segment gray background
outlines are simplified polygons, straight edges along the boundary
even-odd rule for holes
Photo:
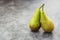
[[[60,0],[0,0],[0,40],[60,40]],[[36,8],[40,7],[41,3],[42,4],[45,3],[45,10],[48,16],[54,21],[55,27],[54,31],[51,33],[43,33],[45,32],[41,29],[40,28],[39,32],[34,33],[36,32],[31,32],[29,28],[29,22],[34,13],[36,9]]]

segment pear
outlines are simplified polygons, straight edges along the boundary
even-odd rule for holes
[[[44,11],[42,7],[42,10],[40,8],[41,13],[42,11],[41,16],[41,19],[40,19],[42,30],[43,28],[44,32],[52,32],[54,29],[54,24],[52,20],[47,16],[45,11]]]
[[[37,8],[32,18],[29,23],[29,28],[30,26],[31,31],[39,31],[40,27],[41,27],[40,22],[40,8]]]

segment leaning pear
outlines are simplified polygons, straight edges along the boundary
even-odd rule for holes
[[[46,13],[43,9],[39,11],[43,12],[41,14],[41,21],[40,19],[42,29],[46,32],[52,32],[54,29],[54,24],[52,20],[47,16],[47,15]]]

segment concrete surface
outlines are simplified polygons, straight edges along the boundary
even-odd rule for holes
[[[60,40],[60,0],[0,0],[0,40]],[[34,33],[36,32],[31,32],[29,28],[29,21],[33,15],[35,10],[36,10],[37,7],[41,7],[39,6],[43,3],[45,3],[45,9],[48,16],[53,20],[55,24],[55,28],[53,32],[51,33],[43,33],[45,32],[41,29],[40,28],[39,32]]]

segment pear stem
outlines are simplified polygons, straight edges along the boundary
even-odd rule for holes
[[[42,4],[40,7],[41,10],[41,7],[43,12],[44,9],[44,5],[46,4]]]

